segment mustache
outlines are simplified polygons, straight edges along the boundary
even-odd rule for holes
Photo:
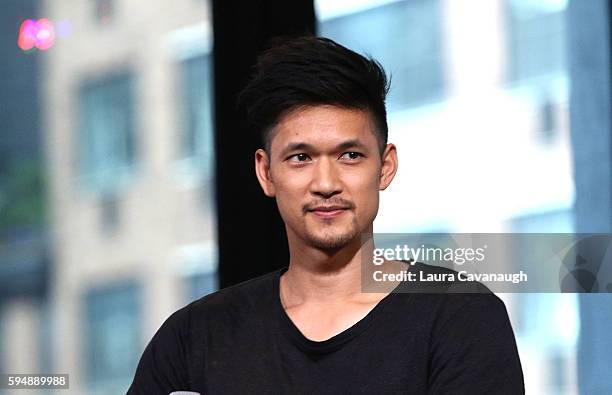
[[[315,208],[323,206],[325,207],[334,206],[339,206],[345,209],[354,209],[355,207],[354,203],[348,200],[339,198],[335,199],[322,201],[317,201],[308,203],[303,206],[303,212],[306,213],[314,210]]]

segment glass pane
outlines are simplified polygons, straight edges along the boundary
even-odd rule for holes
[[[106,382],[120,382],[124,385],[128,385],[133,375],[140,351],[141,333],[141,322],[139,288],[135,285],[129,284],[89,291],[86,297],[86,330],[84,337],[86,344],[87,377],[94,387]]]
[[[129,75],[106,78],[85,84],[82,89],[81,97],[82,103],[82,121],[81,150],[80,155],[82,163],[81,173],[87,186],[97,189],[108,190],[114,189],[123,174],[133,164],[134,146],[134,132],[132,116],[132,83]]]
[[[565,20],[566,0],[543,1],[525,0],[507,0],[508,46],[509,55],[508,78],[512,81],[536,77],[548,74],[563,72],[566,67]]]
[[[195,167],[194,171],[200,172],[204,177],[209,178],[213,174],[214,151],[212,108],[212,87],[211,60],[209,55],[198,55],[184,61],[182,65],[184,98],[184,118],[182,155],[187,158],[192,159]]]
[[[418,0],[416,1],[398,1],[364,10],[355,11],[348,9],[346,14],[321,20],[319,24],[320,35],[331,38],[350,48],[371,55],[381,62],[390,74],[393,82],[388,102],[388,109],[393,111],[440,99],[444,88],[443,76],[441,23],[440,16],[440,2],[436,0]]]

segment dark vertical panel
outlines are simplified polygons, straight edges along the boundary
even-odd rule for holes
[[[246,84],[257,55],[269,39],[275,36],[297,35],[314,32],[315,26],[314,6],[312,0],[257,0],[249,1],[227,0],[213,0],[215,101],[216,188],[219,249],[219,265],[220,287],[224,287],[262,274],[288,264],[288,250],[284,226],[277,209],[275,201],[266,197],[261,190],[254,173],[254,152],[260,146],[258,138],[247,131],[242,115],[236,112],[236,95]]]
[[[1,3],[0,14],[0,51],[2,55],[0,62],[0,171],[4,171],[10,159],[23,157],[36,158],[40,152],[40,142],[39,63],[41,54],[36,51],[25,53],[17,46],[20,24],[24,19],[37,19],[39,6],[37,0],[6,0]]]
[[[571,87],[570,110],[576,191],[576,228],[578,232],[612,232],[612,120],[611,51],[611,0],[571,0],[568,11],[568,35]],[[597,394],[612,393],[612,378],[609,373],[612,365],[612,294],[581,294],[579,299],[581,326],[578,347],[578,378],[580,394]],[[599,273],[599,278],[609,278],[610,273]],[[603,265],[601,270],[611,270],[610,265]],[[607,284],[599,284],[600,290]]]
[[[43,297],[47,293],[49,264],[47,245],[44,235],[45,205],[42,162],[40,87],[41,78],[40,67],[41,54],[35,51],[23,52],[18,46],[20,23],[26,19],[39,19],[39,0],[3,0],[0,6],[0,97],[0,189],[4,200],[0,215],[0,244],[4,244],[0,257],[0,310],[2,304],[13,297]]]

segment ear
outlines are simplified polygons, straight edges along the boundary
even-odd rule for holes
[[[380,176],[379,190],[385,190],[389,186],[395,175],[397,171],[398,166],[398,162],[396,146],[393,144],[387,144],[382,156],[381,177]]]
[[[265,150],[259,148],[255,153],[255,167],[256,175],[260,184],[265,195],[269,197],[275,197],[275,189],[274,184],[271,177],[270,170],[270,162],[269,157]]]

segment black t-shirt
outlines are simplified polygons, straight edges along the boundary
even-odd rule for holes
[[[523,376],[515,340],[503,302],[492,293],[468,294],[445,294],[391,293],[379,302],[364,318],[348,329],[324,341],[313,341],[303,336],[284,311],[279,296],[279,279],[285,268],[203,297],[172,314],[164,323],[147,346],[141,358],[128,395],[166,395],[173,391],[193,391],[205,394],[524,394]],[[417,270],[432,271],[432,266],[416,263]]]

